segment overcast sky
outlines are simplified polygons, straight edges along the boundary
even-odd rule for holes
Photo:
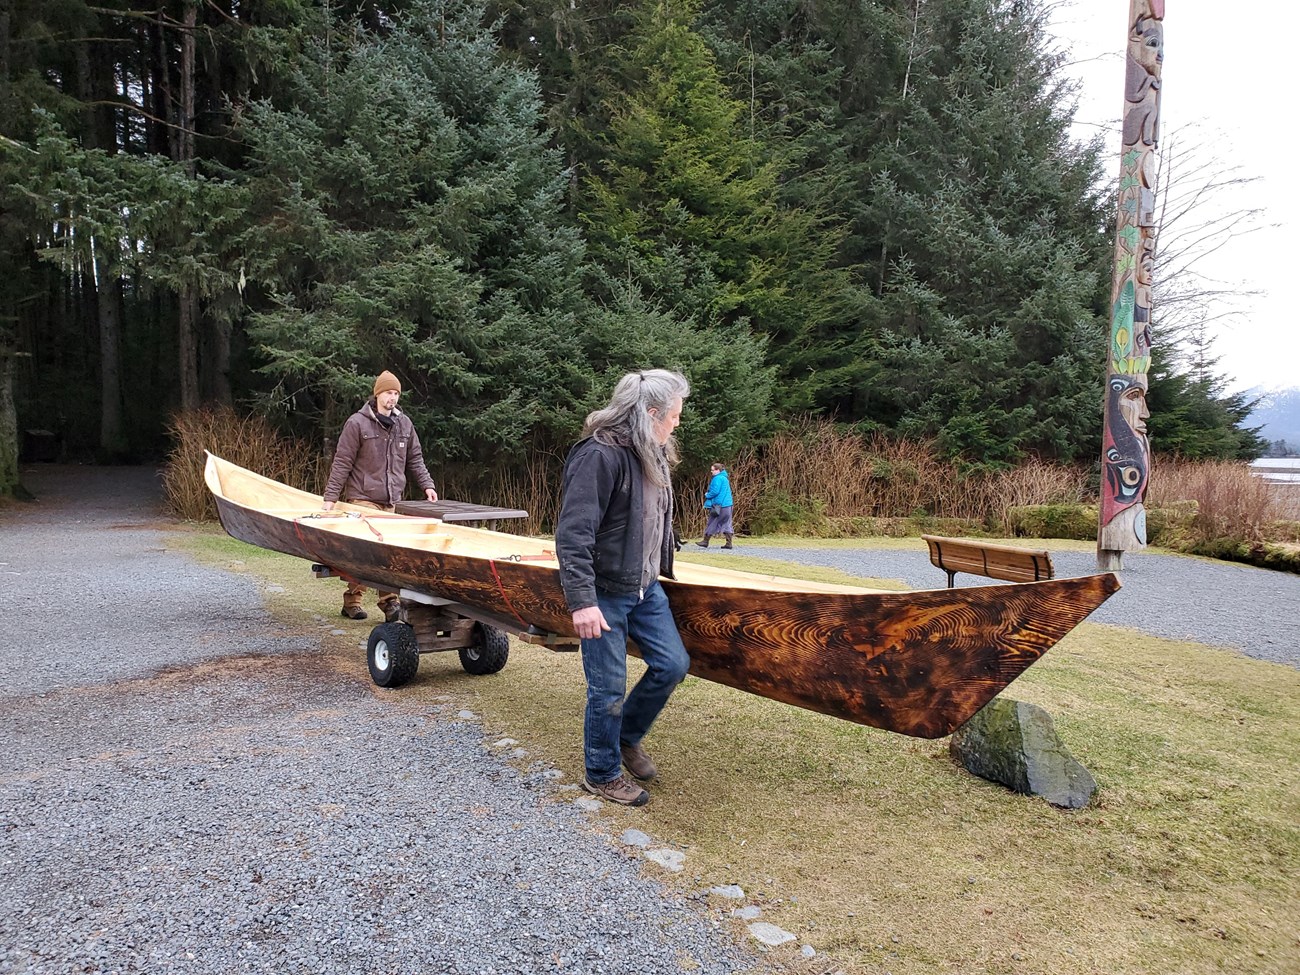
[[[1161,144],[1194,138],[1209,143],[1222,161],[1240,167],[1239,176],[1258,177],[1237,200],[1223,200],[1224,211],[1261,206],[1266,211],[1257,231],[1238,238],[1197,266],[1199,271],[1219,281],[1263,294],[1239,302],[1245,313],[1218,331],[1213,350],[1232,390],[1300,385],[1300,204],[1293,119],[1297,118],[1295,71],[1300,57],[1289,45],[1300,33],[1300,4],[1290,0],[1265,4],[1225,4],[1216,0],[1167,0],[1164,18],[1161,119]],[[1113,170],[1118,173],[1118,125],[1123,111],[1123,83],[1129,0],[1064,0],[1055,17],[1056,33],[1073,54],[1072,72],[1083,82],[1078,118],[1081,136],[1103,129],[1113,134],[1108,142],[1115,154]],[[1262,43],[1269,36],[1279,43]]]

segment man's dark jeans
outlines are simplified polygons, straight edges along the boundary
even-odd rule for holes
[[[637,593],[616,594],[597,589],[597,603],[611,629],[595,639],[583,639],[580,646],[588,690],[584,729],[584,756],[588,782],[601,783],[610,781],[621,775],[621,745],[637,745],[648,731],[672,693],[688,672],[690,660],[674,621],[666,595],[656,579],[640,597]],[[625,700],[627,677],[626,658],[628,637],[636,641],[648,669]]]

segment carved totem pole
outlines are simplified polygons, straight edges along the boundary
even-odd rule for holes
[[[1164,0],[1130,0],[1115,262],[1103,434],[1101,493],[1098,539],[1098,568],[1102,571],[1120,569],[1124,551],[1143,549],[1146,544],[1145,496],[1150,470],[1150,453],[1146,430],[1148,373],[1151,359],[1151,292],[1155,248],[1156,152],[1159,126]]]

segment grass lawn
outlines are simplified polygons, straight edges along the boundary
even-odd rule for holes
[[[1004,693],[1046,707],[1071,752],[1093,773],[1101,789],[1088,809],[1067,813],[974,777],[949,760],[946,742],[905,738],[783,705],[689,677],[645,742],[662,770],[650,805],[641,811],[608,806],[592,815],[598,827],[614,834],[632,825],[687,853],[684,873],[670,875],[645,867],[688,892],[738,883],[767,920],[797,934],[795,945],[770,954],[798,971],[912,975],[998,973],[1141,975],[1240,973],[1294,975],[1300,968],[1300,672],[1226,651],[1085,622]],[[579,657],[512,642],[511,661],[497,676],[469,677],[452,653],[425,655],[413,683],[397,691],[373,690],[396,706],[420,707],[444,696],[481,715],[488,742],[507,735],[574,782],[580,777],[584,688]],[[369,683],[361,648],[372,624],[340,620],[341,582],[313,580],[306,562],[250,547],[207,529],[174,534],[176,543],[208,563],[253,573],[285,590],[267,593],[268,608],[289,622],[335,621],[348,635],[323,637],[338,672]],[[728,567],[847,582],[842,573],[734,555]],[[811,962],[798,957],[799,943],[818,949]]]

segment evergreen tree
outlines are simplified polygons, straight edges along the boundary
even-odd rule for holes
[[[213,162],[238,164],[238,146],[226,136],[230,112],[242,105],[270,48],[262,32],[291,34],[298,19],[307,18],[312,0],[124,1],[100,6],[81,0],[9,0],[0,22],[0,192],[7,217],[0,246],[9,273],[0,280],[0,318],[20,300],[16,344],[27,353],[19,370],[20,406],[59,430],[78,453],[95,444],[99,456],[114,459],[158,450],[168,407],[208,398],[229,400],[235,276],[220,263],[221,223],[232,215],[208,175]],[[141,387],[157,391],[147,403],[130,392]],[[86,396],[66,397],[68,387],[86,387]],[[40,144],[43,159],[28,151]]]
[[[1147,400],[1151,415],[1147,422],[1153,452],[1176,455],[1189,459],[1253,460],[1265,454],[1270,444],[1260,433],[1261,427],[1246,427],[1257,400],[1248,399],[1246,393],[1226,393],[1225,380],[1215,375],[1211,363],[1198,373],[1177,372],[1169,352],[1158,346],[1153,348]]]
[[[559,220],[564,182],[558,154],[546,146],[535,76],[501,60],[493,34],[481,24],[482,6],[465,0],[415,0],[398,20],[373,30],[355,22],[332,24],[286,66],[284,97],[248,106],[240,130],[249,147],[248,179],[254,221],[243,242],[255,302],[270,301],[248,325],[269,374],[279,381],[279,402],[335,429],[367,395],[372,377],[384,367],[397,372],[409,394],[405,400],[432,455],[461,459],[491,454],[502,462],[521,456],[536,435],[550,441],[570,436],[591,378],[579,345],[585,309],[579,279],[583,253],[578,234]]]
[[[977,462],[1010,460],[1029,450],[1067,458],[1092,454],[1099,444],[1098,395],[1104,352],[1104,304],[1111,250],[1100,183],[1097,145],[1081,147],[1070,138],[1068,90],[1060,79],[1059,59],[1046,43],[1040,4],[981,0],[932,0],[918,7],[903,81],[882,108],[889,120],[864,157],[871,179],[857,223],[857,240],[871,247],[860,256],[871,265],[886,310],[877,326],[864,332],[861,356],[879,356],[880,375],[866,402],[906,433],[937,435],[948,450]]]
[[[779,161],[763,141],[747,134],[741,105],[728,91],[703,40],[690,28],[691,4],[648,5],[629,38],[617,73],[629,82],[608,104],[609,127],[585,184],[581,213],[593,254],[613,278],[637,287],[644,302],[663,306],[701,329],[720,328],[731,346],[746,340],[745,327],[768,343],[768,360],[781,377],[779,393],[783,409],[807,408],[813,402],[808,383],[826,357],[816,338],[827,319],[843,318],[843,307],[850,299],[849,281],[832,263],[839,235],[827,219],[813,209],[781,205]]]

